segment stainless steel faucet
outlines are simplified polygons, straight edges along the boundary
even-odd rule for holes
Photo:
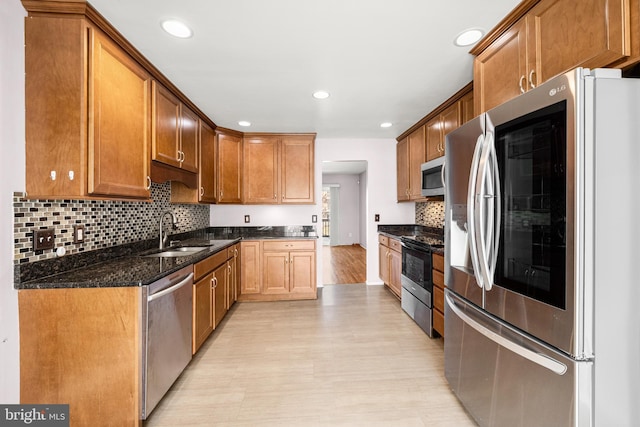
[[[167,236],[163,236],[163,221],[165,217],[165,216],[170,215],[171,219],[171,225],[173,226],[176,224],[177,220],[174,213],[170,211],[166,211],[162,213],[162,214],[159,221],[159,249],[163,249],[165,245],[165,240],[169,237]]]

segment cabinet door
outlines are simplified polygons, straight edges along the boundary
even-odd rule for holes
[[[474,62],[474,89],[475,113],[477,115],[521,94],[527,88],[527,34],[526,21],[521,19],[476,58]]]
[[[294,204],[314,204],[315,179],[314,170],[314,136],[283,136],[280,145],[280,150],[281,188],[279,194],[279,202],[285,204],[289,203]]]
[[[227,263],[224,263],[217,268],[212,272],[213,278],[213,324],[215,329],[223,318],[227,312],[226,295],[228,271],[227,270]]]
[[[442,125],[442,132],[440,148],[440,156],[444,156],[445,152],[445,138],[447,134],[456,129],[460,126],[462,118],[461,102],[456,102],[443,111],[440,116]]]
[[[401,280],[402,258],[401,253],[394,250],[390,250],[389,260],[389,286],[392,291],[396,293],[399,297],[401,293]]]
[[[409,144],[408,137],[398,141],[396,148],[397,156],[397,201],[405,201],[409,200],[409,175],[410,171],[409,158]]]
[[[555,76],[578,66],[593,68],[606,66],[630,54],[627,35],[629,28],[628,4],[628,0],[581,0],[577,6],[576,2],[563,0],[542,0],[527,14],[528,36],[528,54],[529,58],[528,77],[534,86]]]
[[[389,248],[379,243],[379,277],[385,284],[389,284],[390,280],[389,250]]]
[[[213,274],[210,273],[204,277],[193,285],[193,329],[192,350],[194,354],[211,333],[214,328],[213,305]]]
[[[90,74],[89,97],[91,102],[89,118],[88,194],[144,198],[149,198],[148,180],[150,163],[149,157],[150,105],[150,78],[146,71],[98,30],[90,29]]]
[[[182,169],[192,172],[198,172],[198,156],[199,134],[199,119],[197,115],[182,103],[181,107],[180,138],[180,165]]]
[[[461,125],[469,121],[475,117],[474,110],[474,103],[473,92],[469,92],[463,96],[460,100],[461,108],[462,112],[461,117],[462,115],[462,120],[460,124]]]
[[[291,251],[289,257],[289,267],[290,271],[289,284],[289,292],[292,294],[312,294],[316,292],[316,254],[312,251]]]
[[[179,143],[180,133],[180,102],[174,95],[161,85],[153,80],[152,135],[152,160],[176,167],[180,167]]]
[[[259,294],[261,287],[261,275],[260,262],[261,258],[259,241],[243,241],[240,245],[240,294]]]
[[[199,174],[199,202],[214,203],[216,199],[215,195],[215,133],[211,127],[202,121],[200,123],[200,141],[199,145],[200,149],[199,156],[199,166],[198,170]]]
[[[425,124],[426,134],[426,145],[427,153],[426,160],[429,161],[442,156],[441,146],[442,144],[442,125],[440,115],[438,115]]]
[[[243,143],[241,137],[222,133],[217,133],[217,143],[216,182],[218,194],[217,193],[216,203],[242,203],[242,169]]]
[[[413,132],[409,136],[409,196],[411,200],[421,199],[423,197],[421,193],[421,185],[422,177],[421,166],[426,160],[425,133],[425,127],[423,126]]]
[[[262,294],[285,294],[289,293],[289,252],[263,252],[262,257]]]
[[[271,137],[245,137],[243,150],[244,154],[244,202],[258,204],[273,204],[278,202],[279,177],[278,160],[278,139]]]

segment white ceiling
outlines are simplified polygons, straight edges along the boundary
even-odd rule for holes
[[[454,47],[453,40],[462,30],[473,27],[490,30],[518,4],[520,0],[462,1],[406,0],[89,0],[91,4],[188,97],[219,126],[251,132],[316,132],[319,138],[395,138],[462,87],[472,80],[472,57],[467,48]],[[163,32],[159,23],[166,18],[178,18],[193,28],[194,36],[188,39],[176,39]],[[319,89],[327,90],[331,95],[327,100],[315,100],[310,94]],[[251,121],[252,127],[242,128],[236,123],[240,120]],[[393,127],[386,129],[379,128],[381,122],[393,122]]]

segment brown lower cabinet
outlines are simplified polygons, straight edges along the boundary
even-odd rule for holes
[[[309,299],[317,299],[316,284],[316,241],[308,239],[288,240],[273,239],[269,240],[243,241],[241,245],[241,290],[238,300],[243,301],[263,301]]]
[[[401,297],[401,276],[402,264],[401,245],[399,240],[387,236],[379,235],[379,274],[385,285],[399,298]]]
[[[193,305],[192,350],[194,355],[212,332],[219,324],[237,298],[237,282],[238,278],[236,266],[239,253],[239,243],[225,250],[221,251],[194,265]]]
[[[444,291],[445,287],[444,280],[444,258],[441,254],[432,253],[432,263],[433,271],[432,269],[433,292],[433,328],[444,338]]]

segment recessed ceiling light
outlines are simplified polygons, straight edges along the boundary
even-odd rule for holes
[[[182,22],[174,19],[169,19],[171,20],[166,20],[161,23],[162,28],[169,34],[179,38],[190,38],[193,34],[192,30],[188,26]]]
[[[323,91],[321,90],[313,93],[313,97],[317,99],[325,99],[329,97],[330,95],[327,91]]]
[[[457,35],[454,41],[454,45],[462,47],[467,46],[474,44],[482,38],[484,34],[483,30],[476,28],[471,28],[473,29],[468,29],[464,31]]]
[[[388,128],[392,126],[392,123],[388,122],[383,122],[385,123],[381,123],[380,126],[382,128]]]
[[[251,126],[251,123],[248,121],[239,121],[238,124],[243,127],[247,127]]]

